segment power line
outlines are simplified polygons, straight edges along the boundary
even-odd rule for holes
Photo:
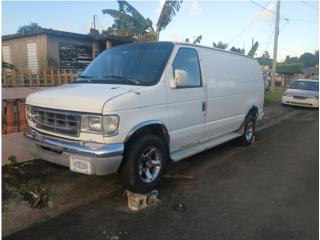
[[[248,30],[253,24],[257,19],[261,13],[263,11],[260,11],[250,23],[241,31],[237,34],[228,42],[226,43],[229,44],[232,42]],[[269,4],[268,2],[267,4]]]
[[[252,0],[250,0],[250,2],[261,8],[270,12],[274,14],[276,14],[276,12],[268,8],[263,6]],[[285,20],[288,21],[289,19],[280,15],[280,19],[281,18]]]
[[[286,21],[299,21],[312,22],[316,22],[319,20],[313,19],[304,19],[292,18],[288,18],[281,15],[280,14],[280,18]],[[252,0],[250,0],[250,2],[257,6],[274,14],[276,14],[276,12],[268,8],[263,6],[256,2]]]
[[[310,7],[315,8],[313,9],[320,10],[318,8],[311,4],[305,1],[300,1]]]

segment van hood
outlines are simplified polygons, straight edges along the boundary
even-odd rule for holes
[[[62,110],[77,111],[93,113],[101,113],[103,109],[104,104],[108,101],[119,96],[139,89],[139,86],[128,85],[100,84],[84,83],[79,84],[68,84],[50,88],[30,94],[26,100],[26,104],[40,107],[58,109]]]
[[[302,90],[300,89],[290,89],[290,88],[286,90],[286,93],[290,96],[300,96],[304,97],[319,96],[319,91]]]

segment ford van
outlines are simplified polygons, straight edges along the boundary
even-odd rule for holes
[[[249,145],[254,141],[256,121],[263,117],[264,83],[258,62],[251,58],[238,54],[218,49],[183,43],[163,42],[153,42],[151,43],[137,43],[118,46],[102,52],[72,83],[51,88],[28,95],[26,102],[26,110],[29,129],[25,135],[27,147],[35,157],[68,167],[72,171],[92,175],[102,175],[118,173],[123,184],[129,190],[140,193],[145,193],[157,187],[166,170],[169,161],[175,162],[235,138],[243,145]]]

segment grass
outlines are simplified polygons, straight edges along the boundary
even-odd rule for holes
[[[269,105],[276,102],[281,102],[282,94],[283,90],[281,89],[275,89],[274,93],[272,95],[271,91],[266,92],[265,94],[264,103],[265,105]]]

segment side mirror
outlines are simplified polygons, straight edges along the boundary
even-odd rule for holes
[[[175,78],[170,81],[170,86],[171,88],[175,88],[180,86],[184,86],[187,85],[188,79],[188,73],[185,71],[180,69],[176,69],[174,73],[175,76],[173,77]]]

